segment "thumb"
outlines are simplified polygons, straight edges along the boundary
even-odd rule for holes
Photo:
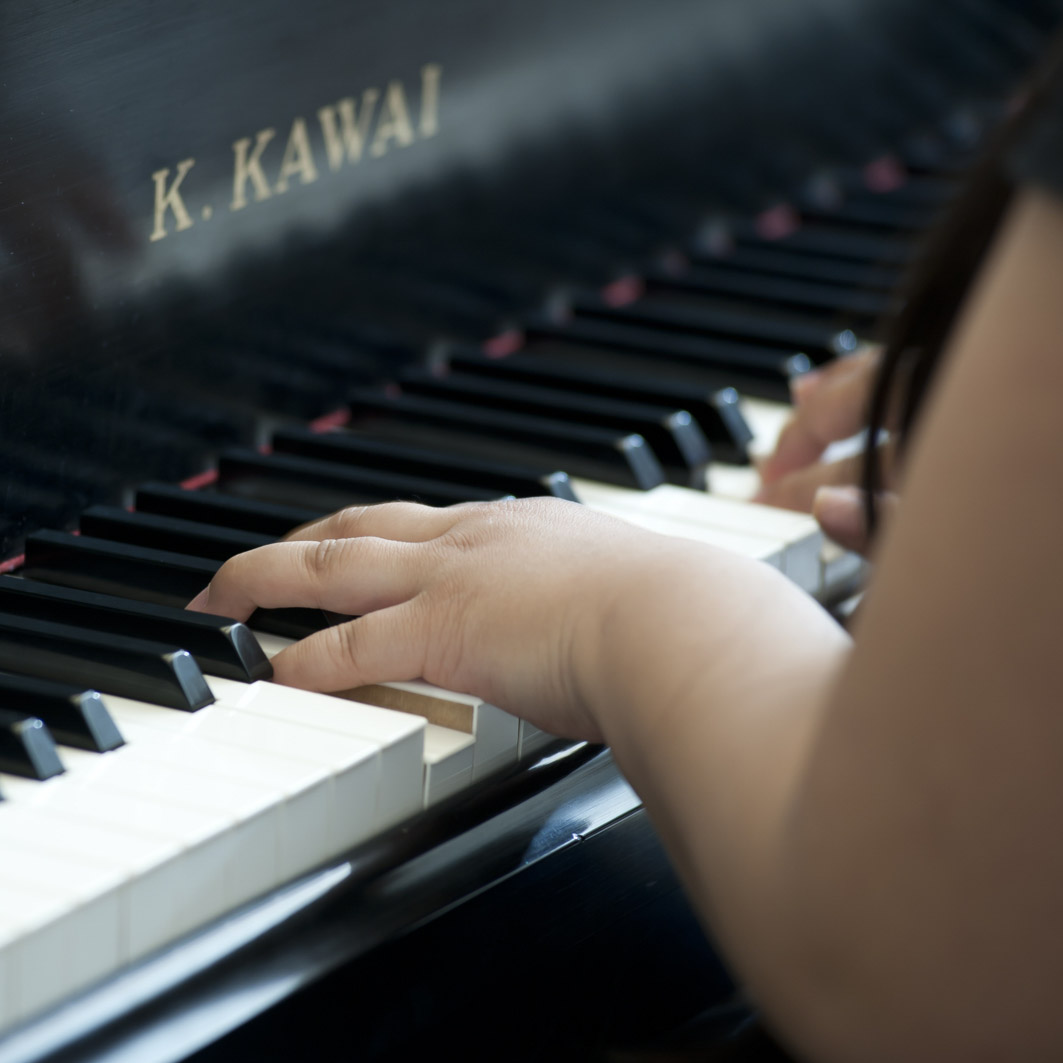
[[[823,486],[816,491],[811,511],[826,535],[844,548],[866,556],[870,545],[867,528],[865,509],[865,492],[853,486]],[[898,503],[898,496],[890,492],[881,492],[876,497],[876,506],[879,516],[880,527],[888,522]]]

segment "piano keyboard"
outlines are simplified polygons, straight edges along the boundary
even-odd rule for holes
[[[551,737],[473,697],[437,689],[423,682],[389,684],[331,696],[282,688],[262,679],[248,681],[211,673],[207,651],[201,652],[213,703],[192,711],[110,693],[103,679],[102,704],[126,743],[102,754],[58,742],[63,773],[41,781],[0,770],[0,838],[6,857],[0,904],[0,1029],[52,1005],[448,796],[547,747]],[[645,491],[577,478],[571,488],[586,504],[657,531],[710,542],[775,565],[812,594],[826,590],[822,537],[811,518],[664,483]],[[261,630],[255,640],[268,656],[280,651],[291,640]],[[787,408],[761,406],[759,425],[778,425]],[[0,588],[0,609],[29,611],[27,605]],[[44,564],[29,551],[30,571],[57,578]],[[11,587],[31,581],[0,576]],[[65,602],[47,603],[62,617]],[[78,617],[66,603],[66,620]],[[92,590],[79,596],[92,603]]]

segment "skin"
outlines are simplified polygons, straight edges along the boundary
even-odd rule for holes
[[[274,661],[280,681],[323,690],[418,676],[490,698],[559,734],[604,739],[647,804],[700,912],[735,969],[798,1057],[828,1063],[963,1063],[1058,1060],[1063,1044],[1063,1012],[1056,999],[1063,977],[1063,852],[1055,841],[1063,813],[1063,653],[1063,567],[1055,559],[1063,534],[1063,394],[1062,205],[1032,190],[1016,202],[971,298],[905,464],[905,501],[887,529],[853,643],[816,605],[771,570],[699,544],[659,537],[549,499],[433,510],[401,504],[349,511],[226,564],[193,607],[243,618],[257,605],[316,605],[369,615],[287,650]]]
[[[832,460],[821,460],[830,444],[851,438],[863,429],[880,359],[880,348],[866,348],[859,353],[793,379],[791,385],[794,410],[778,438],[774,452],[759,466],[762,487],[753,501],[814,514],[828,536],[846,548],[866,555],[869,545],[862,494],[855,486],[861,478],[863,454]],[[881,492],[877,498],[880,523],[887,523],[896,508],[897,494],[891,490]],[[888,441],[882,448],[881,460],[886,484],[894,486],[893,445]]]

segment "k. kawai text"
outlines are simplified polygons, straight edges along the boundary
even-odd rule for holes
[[[225,209],[235,212],[285,193],[295,185],[313,185],[325,171],[337,172],[345,167],[361,164],[438,134],[442,67],[432,62],[421,68],[419,83],[409,88],[402,80],[391,80],[384,88],[367,87],[359,97],[349,96],[321,107],[312,118],[296,116],[283,138],[273,126],[232,142],[233,163],[232,196]],[[193,227],[195,214],[205,221],[216,212],[212,204],[190,207],[195,157],[190,157],[153,173],[154,210],[151,242]]]

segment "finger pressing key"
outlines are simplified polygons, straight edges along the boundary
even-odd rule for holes
[[[245,619],[257,608],[314,607],[344,614],[361,614],[396,604],[412,597],[423,583],[422,574],[426,560],[423,545],[372,537],[361,537],[284,542],[271,544],[233,557],[220,568],[208,587],[187,605],[192,610]]]
[[[799,399],[795,411],[780,434],[774,451],[760,466],[761,481],[767,485],[787,474],[807,466],[817,460],[831,443],[846,439],[860,431],[866,425],[867,407],[880,353],[876,348],[837,362],[816,372],[817,381],[814,387],[795,394]]]
[[[383,681],[416,679],[424,674],[426,640],[417,637],[417,617],[411,602],[372,613],[316,633],[288,647],[272,659],[276,682],[303,689],[330,692],[368,685]]]

